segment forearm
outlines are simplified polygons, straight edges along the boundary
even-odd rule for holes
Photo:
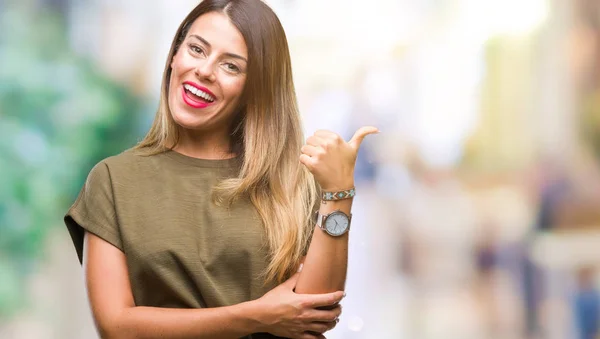
[[[160,338],[192,338],[196,339],[209,338],[239,338],[249,334],[261,331],[261,325],[256,317],[257,307],[252,301],[231,306],[201,309],[178,309],[147,307],[133,307],[124,309],[109,326],[99,326],[103,338],[115,339],[128,338],[143,338],[147,339]]]
[[[316,181],[324,192],[332,192],[344,190],[354,186],[354,170],[360,144],[366,135],[380,132],[377,128],[370,126],[365,126],[356,131],[351,140],[347,143],[338,135],[330,131],[318,130],[311,136],[307,138],[306,143],[301,149],[300,161],[313,174]],[[313,236],[302,271],[298,279],[295,290],[299,293],[310,293],[314,294],[331,292],[344,289],[347,271],[348,251],[348,232],[341,236],[337,237],[330,236],[316,227]],[[320,205],[321,213],[327,214],[337,209],[349,215],[352,204],[352,198],[336,201],[329,201]]]
[[[339,237],[331,236],[315,226],[313,237],[298,280],[295,291],[299,293],[313,294],[334,292],[344,289],[346,279],[348,259],[348,241],[350,231]],[[352,207],[352,199],[345,199],[343,200],[322,202],[320,208],[321,214],[327,214],[335,210],[339,210],[349,215]]]

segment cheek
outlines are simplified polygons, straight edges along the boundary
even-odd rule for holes
[[[172,68],[169,81],[168,96],[169,101],[171,102],[175,97],[176,93],[178,89],[177,82],[177,76],[176,71]]]
[[[169,95],[175,95],[177,90],[177,85],[180,81],[181,76],[186,70],[186,65],[185,58],[178,53],[173,57],[171,64],[170,63],[171,68],[171,72],[169,82]]]
[[[183,58],[176,54],[173,58],[172,62],[171,63],[171,79],[172,79],[180,74],[182,69],[184,68]]]
[[[171,64],[171,79],[179,77],[183,74],[187,73],[193,70],[196,66],[195,61],[186,51],[178,51],[173,58]]]
[[[223,82],[224,91],[226,91],[228,97],[233,100],[237,100],[241,95],[243,91],[245,83],[245,76],[244,78],[240,78],[228,79],[228,81]]]

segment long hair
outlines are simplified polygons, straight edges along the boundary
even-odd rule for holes
[[[283,27],[274,12],[260,0],[205,0],[192,10],[179,26],[172,43],[163,74],[159,105],[153,124],[145,137],[135,148],[149,154],[157,154],[172,148],[179,140],[178,127],[172,117],[168,104],[169,85],[171,73],[171,61],[185,38],[192,23],[203,14],[216,11],[225,14],[241,33],[248,48],[247,75],[237,114],[230,129],[232,149],[242,160],[239,176],[221,181],[214,189],[215,201],[220,204],[230,204],[242,196],[247,196],[258,211],[264,226],[269,254],[269,263],[264,273],[265,281],[283,281],[297,270],[300,259],[308,245],[313,225],[311,216],[317,199],[317,188],[313,176],[299,161],[300,149],[304,141],[293,81],[289,50]]]

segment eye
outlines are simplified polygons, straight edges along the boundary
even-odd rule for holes
[[[240,68],[236,65],[232,63],[224,63],[224,66],[227,71],[233,73],[240,73]]]
[[[189,47],[189,49],[193,52],[197,54],[203,54],[204,52],[204,50],[199,46],[194,44],[190,44]]]

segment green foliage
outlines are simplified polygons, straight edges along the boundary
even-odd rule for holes
[[[64,21],[60,14],[38,8],[34,10],[25,3],[11,9],[3,8],[0,13],[0,318],[12,315],[27,301],[23,284],[41,257],[44,240],[51,228],[62,226],[63,215],[76,196],[92,166],[101,159],[130,147],[140,138],[138,127],[142,118],[141,102],[126,89],[103,76],[90,62],[74,54],[69,48]]]

